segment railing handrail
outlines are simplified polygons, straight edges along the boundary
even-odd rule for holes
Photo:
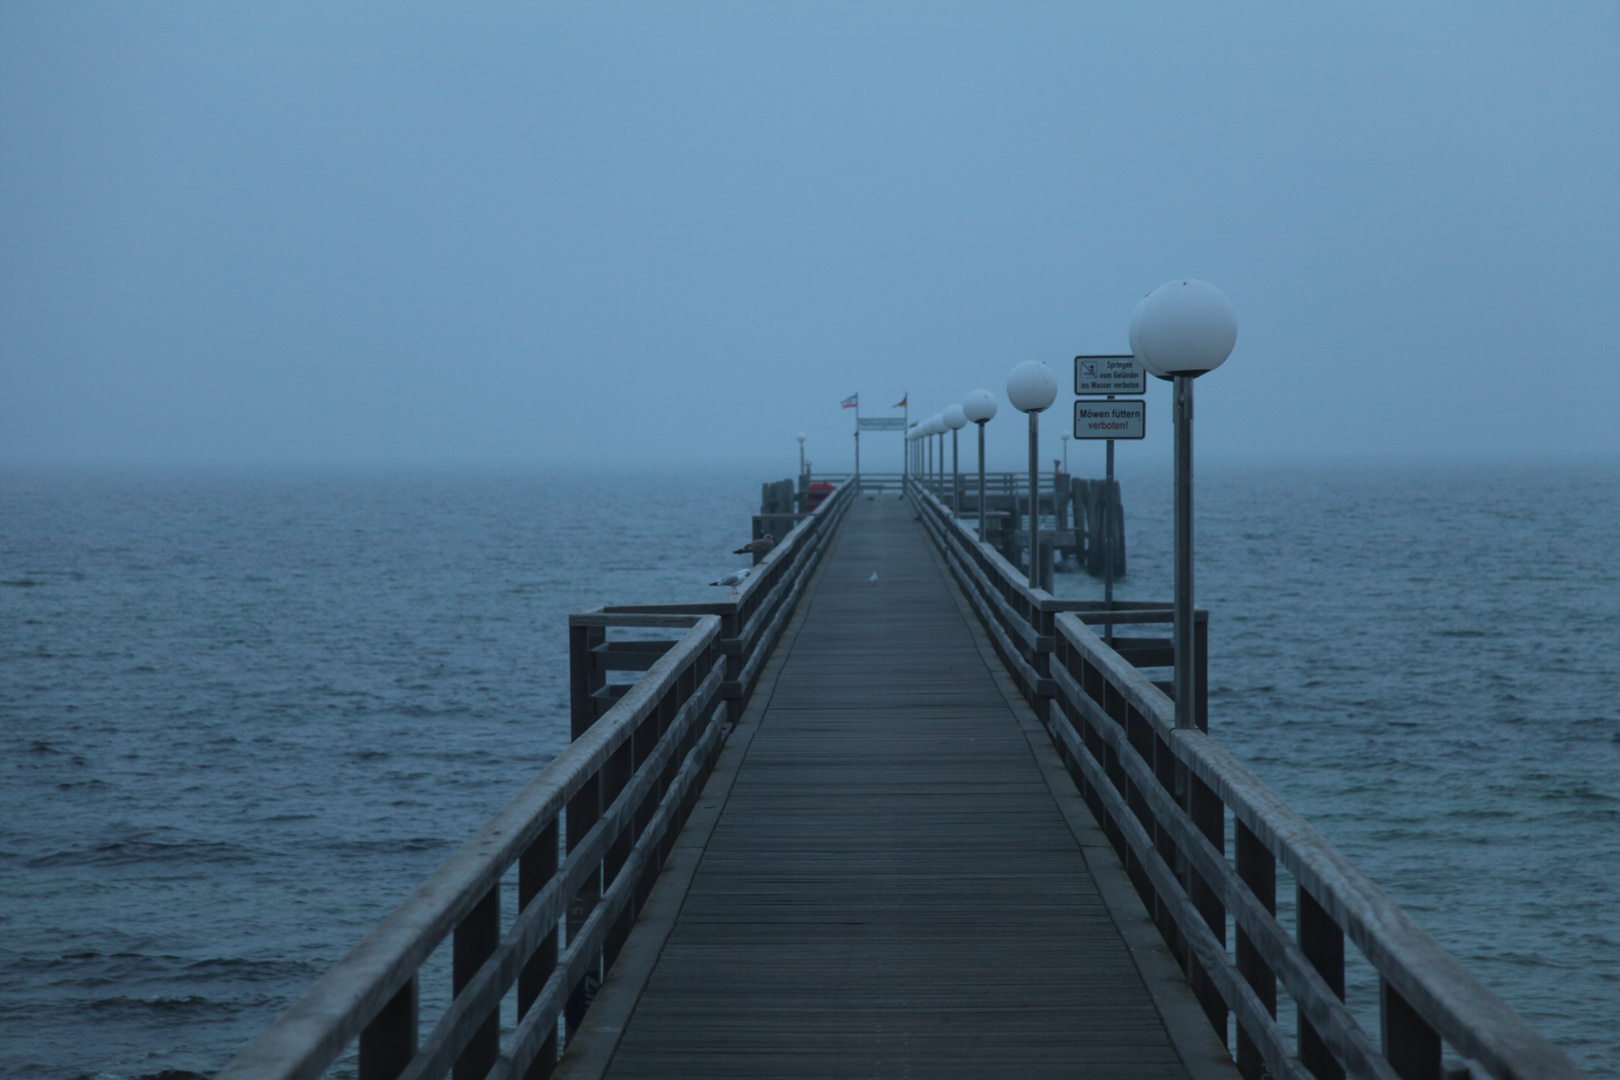
[[[719,635],[722,620],[715,615],[689,616],[690,629],[585,735],[568,746],[271,1025],[218,1074],[216,1080],[316,1077],[331,1064],[485,895],[656,706],[661,696]]]
[[[1370,963],[1456,1049],[1500,1077],[1573,1077],[1582,1075],[1571,1062],[1425,932],[1365,874],[1239,760],[1202,731],[1176,728],[1173,701],[1121,658],[1071,613],[1057,616],[1058,631],[1093,664],[1107,668],[1109,681],[1125,689],[1132,704],[1169,744],[1173,753],[1220,796],[1223,803],[1252,831],[1352,939]]]
[[[1447,1044],[1499,1080],[1577,1080],[1586,1074],[1450,955],[1362,872],[1245,766],[1202,731],[1176,728],[1174,703],[1163,690],[1089,629],[1084,616],[1100,622],[1120,613],[1095,602],[1070,602],[1070,611],[1046,603],[1050,594],[1028,587],[1021,573],[949,513],[944,503],[919,485],[911,491],[940,546],[954,545],[973,561],[947,559],[956,575],[994,572],[996,589],[1023,598],[1030,610],[1051,618],[1051,631],[1104,681],[1106,685],[1194,777],[1275,857],[1365,956],[1382,979]],[[1393,1078],[1401,1074],[1366,1035],[1301,950],[1231,864],[1163,781],[1163,772],[1142,757],[1122,718],[1110,712],[1063,663],[1053,663],[1043,684],[1053,695],[1030,701],[1052,713],[1040,717],[1094,789],[1194,955],[1242,1026],[1262,1044],[1262,1052],[1275,1075],[1309,1075],[1289,1052],[1264,1005],[1227,960],[1223,925],[1219,941],[1159,845],[1166,839],[1186,858],[1302,1008],[1334,1055],[1354,1075]],[[1058,724],[1065,708],[1079,712],[1118,763],[1127,784],[1123,792],[1071,723]],[[1169,605],[1132,605],[1131,619],[1162,620]],[[1167,834],[1158,843],[1144,828],[1150,821]],[[1127,792],[1148,805],[1132,809]],[[1015,613],[1004,605],[996,613],[1005,620]]]
[[[842,484],[769,553],[733,599],[703,604],[596,607],[569,616],[571,650],[575,635],[604,644],[608,627],[668,627],[688,630],[676,642],[657,642],[638,659],[665,650],[599,717],[578,710],[598,707],[574,686],[575,738],[564,750],[217,1075],[223,1080],[306,1080],[319,1076],[359,1037],[364,1075],[368,1032],[390,1020],[401,995],[410,998],[423,962],[455,935],[456,996],[423,1045],[416,1047],[414,1005],[409,1008],[409,1038],[389,1032],[387,1076],[442,1076],[462,1054],[473,1054],[494,1078],[543,1052],[560,1010],[608,945],[608,935],[631,907],[645,874],[655,873],[671,842],[665,833],[678,826],[720,744],[722,725],[714,713],[724,698],[734,719],[850,501],[852,486]],[[498,1037],[490,1017],[545,940],[557,940],[556,922],[578,890],[599,878],[606,887],[578,925],[570,914],[567,948],[554,953],[542,987],[518,990],[522,1018],[505,1055],[496,1055]],[[505,875],[519,862],[537,869],[532,895],[520,881],[520,910],[504,933],[493,900]],[[608,648],[609,669],[640,650]],[[563,823],[577,815],[560,862]],[[463,971],[463,930],[469,931],[470,970]],[[657,737],[650,749],[638,735],[650,726]]]

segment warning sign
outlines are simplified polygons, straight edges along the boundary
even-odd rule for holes
[[[1079,439],[1143,439],[1145,435],[1145,402],[1141,400],[1112,400],[1108,401],[1076,401],[1074,408],[1074,438]]]
[[[1075,394],[1080,396],[1091,395],[1142,394],[1146,392],[1146,371],[1133,355],[1111,356],[1075,356]]]

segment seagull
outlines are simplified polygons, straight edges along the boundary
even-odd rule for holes
[[[755,554],[764,555],[773,549],[776,542],[774,536],[768,532],[759,539],[754,540],[735,550],[732,554]]]
[[[735,596],[742,585],[752,574],[752,568],[741,568],[735,570],[709,585],[713,586],[728,586],[732,589],[730,596]]]
[[[875,585],[879,579],[877,572],[874,570],[869,578],[869,582]]]

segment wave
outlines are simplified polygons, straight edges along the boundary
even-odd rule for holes
[[[29,859],[25,864],[29,868],[38,869],[73,866],[110,866],[143,863],[161,863],[199,861],[214,865],[255,863],[258,857],[254,852],[239,845],[212,841],[188,841],[173,843],[143,840],[124,840],[97,844],[89,847],[63,850]]]

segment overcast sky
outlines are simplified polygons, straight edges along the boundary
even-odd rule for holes
[[[1127,352],[1126,323],[1137,299],[1172,276],[1208,279],[1235,302],[1241,333],[1230,362],[1197,384],[1200,460],[1620,457],[1620,4],[1589,4],[568,4],[38,4],[9,0],[0,14],[0,462],[369,463],[782,462],[787,473],[802,429],[818,467],[848,467],[853,394],[876,416],[909,392],[915,420],[982,386],[1003,399],[1007,370],[1028,358],[1052,363],[1064,389],[1044,428],[1055,457],[1077,352]],[[1147,442],[1123,447],[1137,460],[1168,458],[1168,391],[1150,389]],[[1022,420],[1006,408],[989,429],[998,464],[1018,462]],[[900,438],[869,435],[862,450],[867,469],[898,466]]]

